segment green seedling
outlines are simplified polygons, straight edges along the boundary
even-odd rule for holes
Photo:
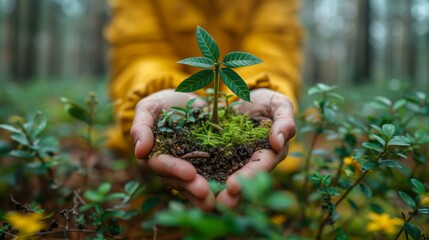
[[[226,86],[235,94],[240,98],[246,101],[250,102],[250,93],[249,88],[246,83],[232,68],[254,65],[262,62],[262,60],[251,54],[244,52],[236,51],[226,54],[222,61],[219,61],[220,54],[218,45],[208,32],[197,25],[196,33],[196,37],[199,48],[202,53],[203,57],[193,57],[180,60],[178,63],[203,68],[205,69],[194,74],[187,78],[177,87],[176,91],[181,92],[193,92],[203,88],[210,84],[214,80],[214,96],[212,118],[211,120],[216,124],[219,122],[218,112],[219,80],[219,75]]]

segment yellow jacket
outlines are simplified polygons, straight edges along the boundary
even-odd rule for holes
[[[119,150],[129,150],[132,145],[129,135],[136,103],[142,98],[161,89],[174,88],[185,78],[199,69],[177,64],[178,60],[190,57],[201,56],[195,37],[196,26],[199,25],[208,31],[218,44],[221,52],[221,58],[226,53],[233,51],[243,51],[251,53],[263,60],[261,64],[235,69],[252,89],[264,87],[278,91],[289,96],[295,104],[300,85],[300,73],[302,33],[297,15],[298,7],[297,0],[133,0],[110,0],[112,15],[111,21],[105,30],[105,36],[111,47],[110,56],[111,81],[110,93],[116,104],[117,125],[110,133],[110,146]]]

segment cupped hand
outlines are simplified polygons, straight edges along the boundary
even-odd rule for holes
[[[135,155],[143,166],[148,168],[152,171],[167,185],[179,191],[189,199],[194,204],[198,207],[204,210],[212,210],[215,206],[215,198],[209,187],[207,180],[203,176],[199,175],[193,165],[186,161],[169,155],[163,154],[155,156],[149,159],[148,158],[154,144],[154,136],[152,130],[163,109],[168,109],[172,106],[179,106],[184,107],[189,100],[196,97],[197,99],[193,106],[201,106],[205,103],[199,99],[197,95],[189,93],[179,93],[169,89],[160,91],[142,99],[136,106],[136,112],[131,130],[131,137],[133,138],[135,146]]]
[[[226,182],[227,188],[217,195],[216,200],[218,203],[231,208],[237,205],[240,199],[240,188],[238,180],[239,176],[248,177],[259,171],[270,171],[287,156],[289,141],[295,134],[296,130],[294,119],[293,108],[290,99],[286,96],[277,92],[267,89],[256,89],[251,92],[251,103],[247,102],[238,105],[238,111],[249,114],[250,116],[258,118],[267,118],[273,121],[269,136],[269,141],[272,149],[265,149],[257,151],[252,155],[248,163],[229,177]]]

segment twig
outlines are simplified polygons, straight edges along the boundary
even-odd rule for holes
[[[201,158],[209,158],[210,156],[211,155],[207,152],[198,151],[194,151],[183,155],[178,158],[182,159],[186,159]]]

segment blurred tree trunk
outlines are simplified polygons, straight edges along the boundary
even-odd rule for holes
[[[39,27],[38,21],[39,11],[39,1],[17,0],[16,3],[16,7],[12,14],[12,23],[11,34],[13,35],[12,40],[10,43],[13,55],[12,57],[11,72],[12,78],[22,81],[32,77],[34,75],[36,67],[36,40]]]
[[[371,17],[370,0],[362,0],[358,2],[358,21],[359,21],[357,33],[357,43],[356,41],[358,51],[356,53],[356,65],[354,77],[354,83],[366,83],[370,80],[371,74],[371,60],[372,58],[370,40],[370,29]]]

